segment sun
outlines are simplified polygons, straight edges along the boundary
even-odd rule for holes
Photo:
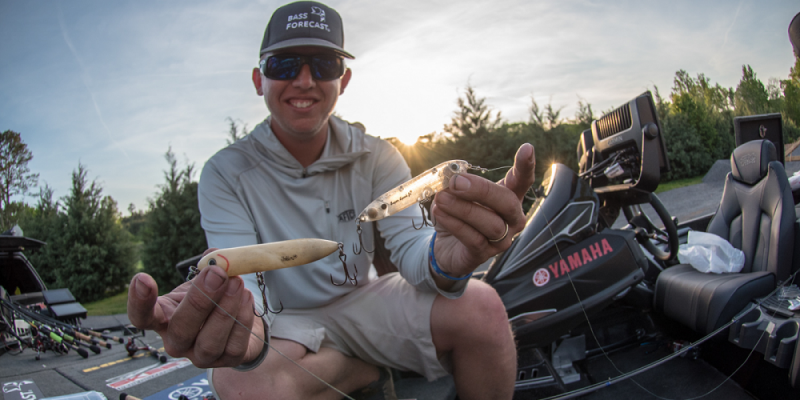
[[[419,137],[420,136],[407,135],[403,135],[405,136],[398,136],[397,139],[401,142],[407,146],[413,146],[418,141]]]

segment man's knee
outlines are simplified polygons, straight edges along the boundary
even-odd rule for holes
[[[456,335],[467,340],[496,341],[507,341],[510,337],[510,329],[504,304],[494,288],[482,281],[475,280],[469,282],[468,286],[463,295],[457,299],[447,299],[440,297],[434,305],[433,319],[442,318],[438,321],[432,321],[433,327],[446,335]],[[438,332],[434,331],[434,336]]]
[[[214,370],[212,384],[220,399],[250,399],[254,398],[271,399],[301,398],[302,386],[296,375],[285,373],[279,369],[271,371],[266,370],[266,366],[263,364],[256,369],[245,372],[237,371],[230,368],[220,368]]]
[[[464,316],[470,323],[475,322],[483,322],[487,323],[494,322],[507,323],[507,314],[505,310],[505,306],[494,288],[482,281],[474,280],[470,281],[464,293],[460,298],[448,301],[451,311]]]

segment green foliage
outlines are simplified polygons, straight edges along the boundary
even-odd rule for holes
[[[87,182],[87,168],[79,164],[78,169],[72,173],[72,187],[69,195],[62,198],[60,202],[53,202],[53,190],[48,187],[41,189],[37,206],[24,218],[26,235],[47,242],[47,246],[30,256],[30,260],[48,286],[68,288],[79,301],[89,302],[103,298],[108,294],[121,292],[132,275],[135,258],[132,236],[121,225],[116,203],[111,197],[102,195],[102,187],[95,181]]]
[[[742,66],[742,78],[735,92],[734,102],[737,116],[743,116],[763,114],[770,112],[771,108],[770,106],[769,95],[766,88],[762,82],[758,80],[755,73],[749,65]]]
[[[19,223],[23,229],[25,236],[43,241],[48,244],[34,252],[25,253],[27,257],[45,283],[50,288],[57,288],[57,281],[56,270],[61,264],[60,248],[57,242],[60,238],[60,231],[59,202],[53,200],[53,189],[46,185],[39,190],[36,205],[21,216]]]
[[[239,127],[234,119],[230,117],[225,118],[229,122],[228,138],[226,138],[226,144],[230,145],[245,137],[248,133],[246,123]]]
[[[785,142],[790,143],[800,136],[800,58],[785,81],[772,80],[765,86],[750,66],[742,66],[742,77],[736,90],[712,83],[703,73],[693,77],[683,70],[676,71],[673,87],[668,100],[663,99],[655,88],[656,104],[671,170],[662,178],[662,182],[704,175],[716,160],[728,158],[735,145],[733,122],[735,116],[781,112],[783,116]],[[522,143],[528,142],[535,146],[537,161],[537,182],[551,163],[559,162],[577,170],[576,145],[581,132],[590,128],[595,117],[590,104],[582,99],[578,100],[578,109],[573,120],[563,120],[560,114],[562,109],[548,104],[542,107],[531,97],[528,122],[507,123],[501,120],[499,111],[495,114],[484,98],[479,98],[469,85],[457,102],[458,107],[450,124],[446,125],[443,133],[432,133],[421,137],[415,146],[406,146],[398,141],[392,141],[406,159],[414,176],[447,159],[462,159],[485,168],[496,168],[512,165],[515,152]],[[505,175],[505,169],[486,173],[487,179],[498,180]]]
[[[780,81],[780,86],[784,96],[784,107],[782,113],[784,128],[784,138],[788,144],[800,138],[800,58],[796,58],[795,65],[790,70],[789,79]]]
[[[18,202],[15,206],[11,200],[12,195],[24,195],[28,193],[29,189],[37,185],[39,174],[30,173],[27,163],[34,157],[23,141],[19,133],[9,130],[0,133],[0,208],[0,231],[4,231],[10,228],[15,224],[18,217],[18,213],[22,206]]]
[[[207,247],[204,234],[200,222],[200,214],[197,202],[197,182],[192,182],[193,164],[188,165],[182,170],[178,169],[177,162],[170,148],[165,156],[170,168],[165,173],[165,183],[160,186],[160,191],[155,199],[151,200],[143,234],[144,244],[142,252],[143,269],[156,280],[162,293],[169,291],[184,281],[185,277],[180,277],[174,267],[178,262],[202,253]]]
[[[396,140],[389,138],[390,142],[397,147],[411,168],[412,175],[416,175],[437,164],[450,159],[463,159],[473,165],[495,170],[482,173],[483,177],[493,181],[501,180],[513,163],[516,152],[523,143],[530,143],[535,146],[537,157],[537,181],[541,182],[544,172],[549,165],[555,162],[566,164],[577,170],[577,161],[575,147],[579,136],[582,131],[589,128],[593,118],[591,105],[579,100],[579,108],[574,121],[565,121],[560,118],[561,109],[555,109],[550,103],[540,110],[538,104],[532,99],[530,122],[522,123],[506,123],[501,120],[499,111],[492,119],[492,110],[483,98],[478,98],[472,87],[467,87],[462,98],[458,100],[459,109],[455,112],[451,124],[445,126],[445,134],[432,133],[421,137],[414,146],[407,146]]]

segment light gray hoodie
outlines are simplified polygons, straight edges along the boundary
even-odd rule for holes
[[[359,285],[366,284],[371,258],[366,251],[357,256],[353,254],[352,243],[358,244],[355,218],[372,200],[409,179],[410,171],[400,153],[390,143],[368,135],[339,118],[331,117],[327,142],[320,158],[305,169],[278,140],[270,128],[270,117],[256,127],[248,136],[215,154],[204,166],[199,183],[199,206],[209,248],[225,248],[302,238],[320,238],[344,243],[349,268],[356,264],[359,272]],[[271,308],[278,309],[278,300],[287,308],[312,308],[325,305],[355,289],[350,283],[338,287],[331,284],[330,274],[337,283],[344,281],[344,273],[337,253],[311,264],[268,272],[264,274]],[[392,261],[406,280],[422,290],[436,291],[450,298],[459,297],[466,286],[463,280],[450,293],[437,289],[429,271],[428,248],[433,231],[429,227],[418,231],[412,227],[412,218],[418,226],[422,217],[419,207],[411,207],[396,215],[377,222],[378,230],[385,239]],[[368,249],[374,248],[372,224],[364,224],[363,242]],[[255,274],[244,276],[245,286],[254,293],[258,292]],[[256,295],[256,304],[260,305],[261,299]]]

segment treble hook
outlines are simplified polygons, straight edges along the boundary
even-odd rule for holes
[[[262,294],[263,309],[264,311],[262,313],[258,313],[254,304],[253,309],[254,315],[260,318],[264,316],[268,311],[274,314],[278,314],[283,311],[284,307],[283,306],[282,301],[279,301],[281,308],[277,311],[272,310],[269,306],[266,298],[263,294],[265,293],[266,285],[261,271],[256,273],[258,286]],[[186,281],[190,281],[199,274],[200,270],[195,266],[190,266],[189,272],[187,276]],[[215,259],[209,260],[209,265],[216,265]]]
[[[355,255],[360,255],[362,251],[362,250],[367,252],[371,254],[374,253],[374,249],[371,251],[366,249],[364,245],[363,244],[361,222],[359,219],[356,223],[357,227],[357,233],[359,241],[359,247],[358,249],[354,243],[353,246],[353,251]],[[346,270],[346,265],[345,268]]]
[[[352,277],[350,275],[346,262],[346,255],[343,250],[344,246],[342,243],[338,243],[339,251],[339,258],[342,263],[345,274],[345,279],[342,283],[338,284],[334,282],[332,275],[330,275],[331,283],[336,286],[341,286],[345,284],[349,281],[356,287],[358,283],[357,278],[358,273],[356,264],[354,267],[354,273]]]
[[[255,306],[253,308],[254,315],[260,318],[262,318],[268,311],[274,314],[278,314],[283,311],[284,307],[283,306],[282,301],[279,300],[280,308],[278,311],[274,311],[269,307],[265,294],[264,296],[266,285],[262,273],[263,272],[257,272],[256,275],[259,289],[261,292],[263,297],[262,298],[264,312],[260,313],[257,312]]]
[[[421,210],[423,218],[423,220],[422,224],[418,227],[416,225],[413,220],[411,221],[412,225],[415,230],[419,230],[426,226],[433,227],[435,226],[435,223],[431,223],[427,221],[433,219],[430,217],[430,213],[428,211],[428,215],[426,218],[426,210],[424,206],[422,201],[421,200],[418,204]]]

